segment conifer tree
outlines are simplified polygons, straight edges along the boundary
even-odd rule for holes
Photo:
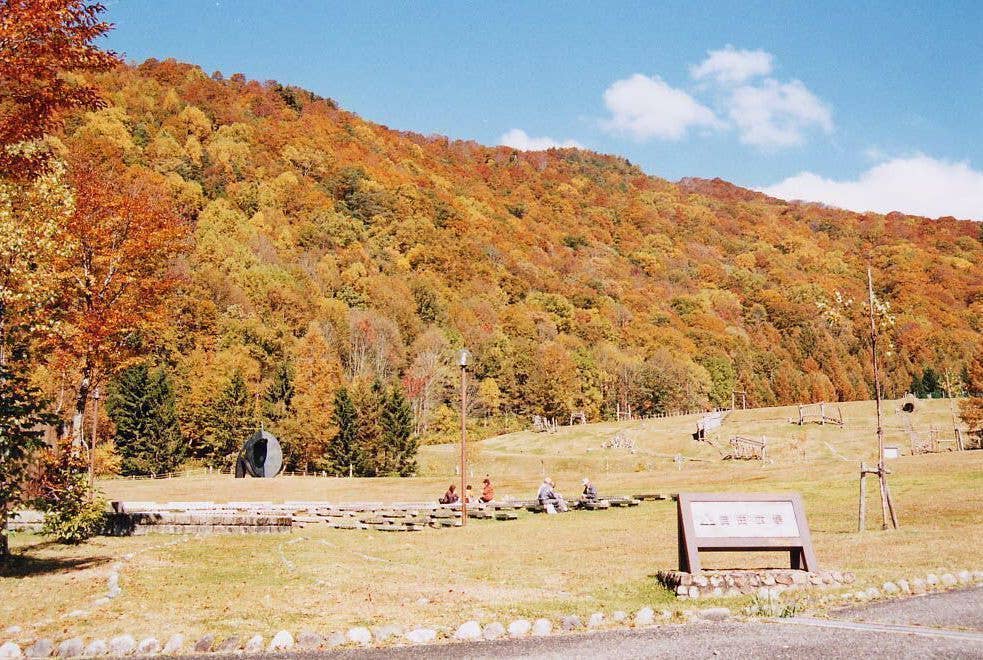
[[[236,371],[212,407],[208,428],[205,433],[205,445],[202,457],[209,466],[219,468],[227,468],[231,467],[240,448],[256,428],[255,411],[244,378],[240,372]]]
[[[922,387],[925,396],[934,398],[940,396],[942,391],[941,384],[941,379],[938,374],[931,366],[925,368],[922,375]]]
[[[11,345],[0,346],[0,562],[6,561],[9,553],[6,525],[9,512],[20,500],[27,470],[33,453],[42,444],[43,432],[39,426],[55,423],[54,417],[47,412],[47,403],[38,390],[31,386],[26,373],[27,363],[24,350],[11,351]]]
[[[344,476],[348,474],[350,466],[354,470],[355,465],[360,462],[357,449],[357,415],[355,407],[347,388],[342,387],[335,394],[334,405],[333,422],[337,429],[335,436],[328,445],[327,452],[327,457],[333,472],[336,476]]]
[[[382,417],[382,442],[387,459],[383,473],[402,476],[412,476],[416,470],[416,457],[418,442],[413,433],[413,419],[411,407],[400,386],[394,386],[386,399]]]
[[[294,369],[288,361],[284,360],[278,363],[271,382],[266,391],[263,400],[263,416],[266,421],[274,425],[289,415],[292,410],[292,402],[295,390],[294,383]]]
[[[121,458],[121,470],[124,475],[160,475],[171,471],[179,466],[184,457],[185,448],[177,420],[174,391],[168,374],[162,369],[151,370],[146,364],[139,364],[122,371],[111,384],[106,402],[107,412],[116,427],[114,439],[117,450]]]

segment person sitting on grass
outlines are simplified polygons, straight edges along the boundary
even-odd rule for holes
[[[451,484],[448,489],[445,493],[443,497],[438,500],[440,504],[449,504],[458,503],[459,497],[456,491],[456,486],[453,484]]]
[[[546,477],[540,487],[537,493],[537,498],[544,507],[546,513],[551,514],[568,511],[568,507],[564,499],[559,493],[555,491],[555,484],[551,478]]]
[[[481,502],[488,503],[494,500],[495,491],[490,479],[486,476],[483,480],[483,486],[481,498]]]
[[[597,501],[597,492],[596,488],[592,483],[589,478],[585,477],[582,482],[584,487],[581,499],[587,502],[593,502]]]

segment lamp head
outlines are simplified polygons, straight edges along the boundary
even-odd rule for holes
[[[462,368],[468,368],[471,356],[470,352],[466,349],[461,349],[458,354],[458,360],[459,366]]]

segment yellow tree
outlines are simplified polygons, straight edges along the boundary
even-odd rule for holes
[[[342,384],[342,367],[337,352],[328,340],[317,322],[311,322],[304,337],[299,340],[294,351],[294,393],[292,399],[293,416],[285,422],[286,444],[293,454],[291,462],[303,471],[325,469],[327,444],[335,431],[332,421],[335,394]]]

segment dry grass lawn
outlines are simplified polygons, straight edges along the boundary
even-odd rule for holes
[[[506,621],[509,617],[637,609],[644,604],[679,607],[652,577],[657,570],[676,567],[675,504],[646,502],[637,508],[547,516],[522,513],[516,522],[471,521],[467,527],[400,534],[307,527],[288,535],[178,539],[166,536],[97,539],[76,549],[52,545],[33,535],[16,535],[13,547],[22,555],[11,576],[0,578],[0,630],[14,624],[25,627],[21,637],[130,634],[270,634],[282,628],[328,632],[353,625],[385,623],[451,625],[470,619]],[[854,571],[864,583],[943,569],[983,569],[983,452],[925,454],[892,460],[891,484],[903,526],[900,531],[879,532],[879,503],[870,495],[871,532],[856,532],[858,461],[874,459],[873,403],[842,404],[847,427],[798,426],[787,423],[793,407],[735,412],[715,438],[722,447],[731,435],[768,436],[772,463],[722,461],[718,450],[690,438],[695,417],[580,426],[549,434],[518,433],[487,440],[473,452],[475,485],[486,472],[494,478],[500,495],[531,498],[544,470],[555,478],[560,488],[574,496],[582,476],[591,475],[603,493],[702,491],[795,491],[803,494],[819,560],[826,567]],[[455,447],[435,445],[420,452],[423,476],[411,479],[288,478],[252,480],[197,476],[161,481],[112,480],[100,484],[108,498],[129,500],[384,501],[435,499],[454,477]],[[912,420],[917,431],[952,429],[946,401],[920,402]],[[706,567],[779,564],[785,556],[704,555]],[[111,565],[132,553],[122,569],[123,596],[100,608],[91,602],[104,593]],[[903,421],[890,401],[885,405],[888,442],[908,447]],[[636,439],[636,453],[599,447],[617,432]],[[671,458],[678,453],[690,459],[680,467]],[[62,618],[76,609],[87,614]]]

